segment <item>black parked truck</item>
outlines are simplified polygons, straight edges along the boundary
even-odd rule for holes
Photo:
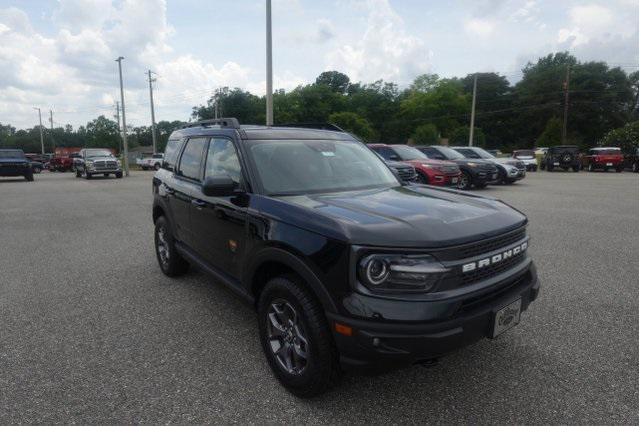
[[[30,160],[27,159],[23,151],[19,149],[0,149],[0,177],[23,177],[28,181],[33,181],[34,179],[32,166]]]
[[[520,315],[537,297],[540,287],[535,266],[528,254],[527,219],[522,213],[495,199],[466,194],[456,190],[403,183],[379,157],[352,136],[341,131],[278,127],[242,126],[234,118],[196,122],[170,134],[163,164],[153,179],[153,211],[156,255],[162,272],[176,278],[194,264],[231,289],[256,309],[262,349],[275,376],[290,392],[302,397],[317,396],[336,382],[344,370],[381,371],[431,361],[483,338],[495,338],[520,321]]]

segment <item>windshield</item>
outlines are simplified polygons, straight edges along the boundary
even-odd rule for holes
[[[473,151],[477,154],[478,154],[480,158],[487,159],[492,159],[496,157],[485,150],[481,148],[473,148]]]
[[[405,161],[427,159],[428,157],[420,151],[415,148],[408,146],[396,145],[391,147],[397,154],[401,159]]]
[[[7,159],[24,159],[25,157],[23,151],[15,150],[10,150],[6,151],[0,151],[0,158]]]
[[[113,155],[110,151],[104,150],[87,150],[86,153],[86,158],[99,157],[112,157]]]
[[[363,145],[357,142],[345,141],[304,140],[304,141],[286,140],[288,141],[255,141],[250,144],[248,152],[255,166],[263,187],[268,195],[296,195],[345,191],[361,189],[391,187],[399,185],[398,180],[380,158]]]
[[[463,155],[456,151],[448,147],[442,146],[435,148],[447,158],[445,159],[451,160],[462,159],[466,158]]]

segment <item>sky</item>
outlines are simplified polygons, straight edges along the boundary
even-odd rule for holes
[[[216,87],[239,87],[257,94],[265,93],[265,0],[0,0],[0,123],[26,129],[38,124],[37,106],[43,111],[43,124],[47,125],[51,109],[55,127],[72,124],[75,128],[100,115],[112,117],[120,94],[116,57],[124,56],[123,66],[127,124],[135,126],[151,124],[147,70],[155,72],[154,92],[157,120],[188,120],[193,106],[204,104]],[[491,71],[498,72],[514,82],[521,78],[521,69],[525,64],[551,52],[568,51],[582,60],[604,60],[629,72],[639,70],[639,0],[576,1],[568,0],[273,0],[274,87],[288,90],[313,81],[322,71],[334,69],[346,73],[352,80],[367,83],[382,79],[406,86],[418,75],[428,72],[448,77]]]

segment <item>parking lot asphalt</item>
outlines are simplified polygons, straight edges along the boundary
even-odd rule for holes
[[[434,423],[639,423],[639,175],[628,173],[530,173],[524,181],[511,186],[490,187],[478,193],[501,198],[530,216],[531,254],[535,259],[543,285],[540,299],[523,314],[521,324],[495,340],[485,340],[445,358],[434,368],[417,367],[373,377],[345,376],[341,387],[310,401],[296,399],[281,388],[270,373],[259,344],[254,312],[227,290],[196,269],[177,280],[163,276],[154,257],[151,214],[151,172],[133,172],[131,178],[83,180],[68,174],[40,173],[33,183],[0,177],[0,423],[108,422],[185,423]]]

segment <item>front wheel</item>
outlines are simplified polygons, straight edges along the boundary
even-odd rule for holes
[[[639,173],[639,163],[637,162],[636,162],[632,164],[632,172],[637,173]]]
[[[161,165],[158,163],[157,162],[154,166],[154,170],[157,171],[161,168]]]
[[[417,183],[422,184],[428,184],[429,182],[429,180],[427,176],[423,173],[421,171],[417,171]]]
[[[32,172],[30,173],[28,173],[24,175],[25,179],[30,182],[32,182],[34,181],[34,177]]]
[[[467,190],[471,188],[472,184],[472,179],[469,173],[465,171],[462,171],[460,178],[459,177],[458,189],[465,190]]]
[[[298,397],[309,398],[323,393],[337,382],[341,374],[338,359],[338,354],[333,340],[331,331],[320,304],[299,280],[297,276],[282,276],[269,280],[260,296],[258,304],[258,320],[261,344],[268,362],[275,376],[287,390]]]
[[[154,236],[157,260],[163,273],[170,277],[178,276],[183,274],[188,270],[189,264],[177,251],[171,229],[167,220],[163,215],[156,220]]]
[[[115,177],[119,179],[122,178],[123,175],[122,172],[116,172],[115,175]]]

